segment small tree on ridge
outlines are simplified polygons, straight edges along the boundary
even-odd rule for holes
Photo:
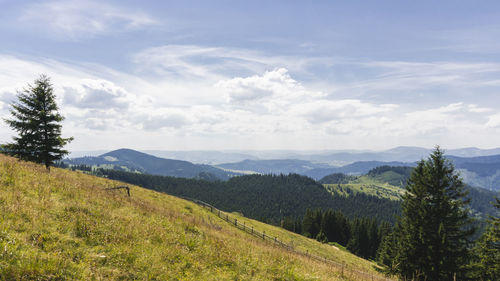
[[[64,145],[70,142],[73,138],[61,138],[61,131],[62,125],[59,123],[65,119],[59,114],[52,85],[49,78],[42,74],[32,85],[28,84],[28,87],[18,94],[18,101],[12,104],[10,112],[13,118],[5,120],[8,125],[19,134],[13,138],[14,142],[6,144],[5,148],[7,153],[20,159],[44,164],[48,170],[55,160],[59,160],[69,152],[63,149]]]

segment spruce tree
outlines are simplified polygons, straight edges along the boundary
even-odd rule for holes
[[[491,216],[489,220],[489,224],[487,230],[483,235],[478,245],[479,267],[479,274],[480,280],[490,280],[488,281],[500,280],[500,218],[498,215],[500,212],[500,201],[497,197],[495,205],[494,206],[498,209],[497,216]]]
[[[402,214],[395,229],[397,243],[390,243],[398,246],[394,264],[395,270],[403,279],[422,280],[463,280],[465,271],[469,256],[468,249],[470,245],[469,237],[474,232],[469,215],[468,202],[463,182],[455,171],[451,162],[444,157],[444,152],[437,147],[432,153],[428,159],[420,161],[412,173],[406,187],[407,191],[403,197],[402,208]]]
[[[69,152],[63,149],[64,145],[70,142],[73,138],[61,138],[61,123],[64,118],[59,114],[52,85],[49,78],[42,74],[32,85],[28,84],[28,87],[19,93],[17,97],[18,101],[11,105],[11,114],[13,118],[5,120],[8,125],[19,134],[13,138],[14,142],[10,143],[5,146],[5,150],[9,154],[24,160],[31,161],[44,164],[48,170],[55,160],[59,160]]]

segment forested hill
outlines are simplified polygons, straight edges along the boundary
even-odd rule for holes
[[[138,171],[151,174],[189,178],[194,178],[198,177],[205,178],[216,178],[226,180],[230,177],[237,174],[229,172],[207,165],[203,165],[195,164],[185,161],[161,158],[137,151],[129,149],[119,149],[101,155],[96,157],[83,157],[63,160],[66,164],[77,165],[84,165],[104,167],[111,167],[115,169],[123,169],[131,171]]]
[[[284,217],[302,217],[307,208],[316,208],[340,210],[348,217],[369,217],[391,222],[395,221],[393,216],[399,212],[399,202],[360,193],[348,196],[332,195],[322,185],[307,177],[294,174],[288,175],[251,175],[235,177],[226,182],[217,181],[213,182],[199,180],[140,174],[121,171],[103,169],[99,171],[111,179],[115,179],[174,195],[195,198],[209,203],[226,211],[242,213],[246,216],[275,224],[279,224]]]
[[[328,187],[338,193],[340,188],[340,192],[357,192],[374,193],[380,196],[390,193],[399,197],[410,176],[413,168],[405,166],[381,166],[371,170],[365,175],[359,176],[355,176],[336,173],[326,176],[319,181],[330,186]],[[468,198],[470,198],[470,206],[480,218],[485,219],[490,215],[494,215],[496,211],[494,207],[491,203],[498,193],[484,188],[467,185],[465,188],[468,192]],[[385,196],[389,198],[392,196]]]
[[[240,162],[234,163],[228,163],[217,165],[219,167],[226,169],[242,171],[251,171],[256,173],[265,174],[287,174],[292,173],[303,174],[312,169],[332,168],[330,165],[313,163],[308,161],[303,160],[289,159],[278,159],[274,160],[245,160]]]

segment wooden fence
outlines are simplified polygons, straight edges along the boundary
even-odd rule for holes
[[[184,199],[191,201],[209,210],[220,218],[226,221],[232,225],[254,236],[268,241],[289,251],[315,260],[329,264],[336,267],[341,271],[341,275],[343,278],[355,274],[363,276],[365,280],[380,280],[391,281],[392,279],[375,275],[355,269],[347,267],[346,264],[338,262],[316,255],[296,249],[290,244],[288,244],[275,237],[268,235],[264,231],[260,232],[252,226],[247,225],[237,220],[237,218],[233,218],[228,214],[203,201],[191,198],[179,196]]]

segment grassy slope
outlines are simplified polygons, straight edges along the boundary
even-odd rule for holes
[[[0,280],[64,280],[68,279],[85,280],[311,280],[341,280],[339,269],[286,251],[236,229],[197,205],[168,195],[132,186],[130,199],[123,190],[105,191],[106,187],[117,186],[121,183],[66,170],[54,169],[48,174],[41,166],[0,155]],[[239,219],[287,242],[291,241],[299,249],[346,263],[353,268],[377,275],[371,263],[345,252],[275,227],[239,217]],[[350,280],[361,280],[361,276],[351,273]]]
[[[404,193],[404,189],[396,186],[391,185],[386,181],[382,178],[374,178],[364,175],[365,176],[360,176],[346,184],[324,184],[324,185],[329,191],[333,192],[347,196],[350,195],[345,191],[348,189],[355,193],[359,192],[378,197],[391,199],[392,200],[400,200],[400,196]],[[343,188],[343,191],[338,188],[339,185]]]

